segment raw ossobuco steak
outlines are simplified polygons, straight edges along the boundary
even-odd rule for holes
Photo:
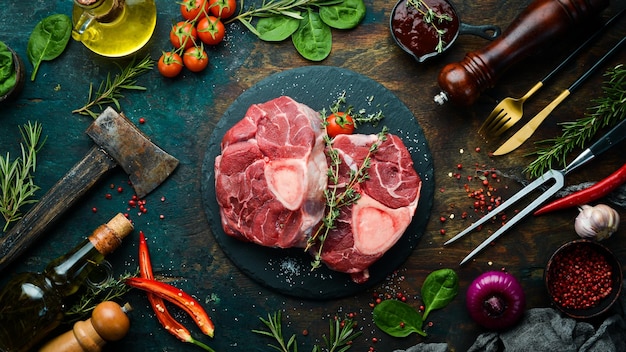
[[[252,105],[243,118],[226,133],[221,142],[222,153],[215,159],[215,184],[217,200],[220,207],[222,226],[226,234],[264,246],[284,248],[306,246],[307,238],[323,216],[325,205],[324,193],[327,183],[327,165],[324,147],[325,130],[321,129],[321,120],[318,112],[288,97],[283,96],[265,103]]]
[[[369,277],[368,268],[396,243],[410,224],[417,208],[422,182],[414,168],[411,156],[400,138],[388,133],[385,140],[379,144],[378,150],[370,155],[371,163],[367,170],[368,178],[363,182],[355,186],[355,191],[361,195],[356,204],[340,207],[340,214],[324,243],[320,259],[333,270],[350,274],[353,281],[359,283],[367,281]],[[354,173],[363,163],[373,144],[379,142],[377,135],[352,134],[335,136],[332,144],[342,160],[338,185],[347,184],[351,170]]]

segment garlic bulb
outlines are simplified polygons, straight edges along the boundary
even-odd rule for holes
[[[610,237],[617,229],[620,219],[619,215],[616,210],[604,204],[599,204],[595,206],[583,205],[579,208],[580,212],[575,220],[575,232],[582,238],[596,239],[600,241]]]

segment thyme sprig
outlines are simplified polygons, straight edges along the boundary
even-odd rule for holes
[[[256,29],[252,23],[254,18],[273,17],[271,16],[281,15],[293,18],[298,20],[302,19],[300,12],[314,6],[327,6],[341,3],[344,0],[272,0],[266,1],[264,0],[261,6],[256,8],[250,7],[244,11],[244,0],[240,0],[240,4],[239,8],[243,10],[237,15],[224,22],[227,24],[235,21],[239,21],[255,35],[260,36],[260,34]]]
[[[342,161],[337,150],[333,147],[331,138],[327,134],[324,138],[326,146],[325,150],[330,160],[330,164],[327,173],[329,184],[324,191],[324,195],[326,202],[326,211],[320,226],[316,230],[307,240],[306,251],[317,245],[313,260],[311,264],[311,271],[321,267],[321,257],[325,241],[331,230],[335,227],[335,223],[340,214],[341,208],[356,203],[360,197],[359,193],[355,191],[355,187],[369,178],[367,171],[371,165],[371,155],[377,151],[380,144],[385,141],[388,128],[384,127],[378,135],[378,141],[372,144],[363,162],[356,170],[350,168],[350,174],[347,182],[340,183],[340,168]],[[329,108],[331,113],[335,114],[341,111],[352,117],[355,129],[361,124],[369,123],[375,126],[385,117],[381,109],[375,113],[367,113],[364,108],[355,113],[353,106],[347,104],[346,93],[344,90]],[[327,109],[322,109],[320,117],[324,129],[327,125]],[[372,101],[374,97],[368,97],[368,103]]]
[[[97,107],[102,110],[104,105],[110,104],[114,104],[118,110],[121,110],[119,100],[124,97],[121,91],[126,90],[144,91],[146,88],[137,84],[137,77],[151,70],[154,66],[154,62],[148,55],[145,58],[138,62],[133,59],[125,68],[120,67],[121,72],[117,74],[111,80],[111,73],[107,74],[106,80],[101,82],[95,94],[93,83],[89,88],[88,103],[82,107],[74,110],[71,112],[96,118],[99,114],[91,110]]]
[[[326,211],[321,224],[313,234],[307,241],[307,245],[304,251],[308,251],[312,246],[318,245],[311,265],[313,271],[321,266],[321,258],[325,241],[331,230],[335,228],[335,222],[340,215],[340,211],[342,207],[351,205],[359,201],[360,195],[356,190],[357,185],[369,179],[368,169],[370,168],[372,155],[377,151],[381,143],[386,140],[388,131],[387,127],[383,127],[382,131],[378,135],[377,141],[371,145],[366,156],[360,166],[356,170],[351,168],[347,182],[341,182],[340,176],[340,172],[342,161],[337,150],[333,147],[331,138],[325,135],[326,151],[330,161],[328,172],[329,186],[324,190],[324,194],[326,201]]]
[[[437,52],[441,53],[447,43],[443,39],[443,37],[447,31],[447,29],[442,29],[438,28],[437,24],[441,24],[445,21],[452,21],[452,17],[448,14],[444,13],[439,13],[437,12],[427,5],[425,1],[421,0],[407,0],[407,4],[413,7],[421,14],[423,19],[425,23],[431,25],[436,32],[438,37],[438,43],[435,49]]]
[[[584,116],[576,120],[562,123],[562,136],[537,142],[539,146],[537,150],[529,155],[536,156],[535,160],[529,164],[525,171],[530,177],[538,177],[555,165],[566,167],[567,157],[575,148],[583,148],[596,134],[602,128],[615,125],[626,117],[626,68],[622,63],[605,71],[605,77],[608,77],[602,88],[603,93],[600,97],[593,99],[592,105]]]
[[[126,272],[117,277],[119,278],[111,277],[107,278],[104,282],[96,286],[89,285],[77,299],[75,303],[66,311],[65,316],[69,322],[80,320],[88,316],[98,303],[111,300],[119,299],[128,292],[132,288],[124,283],[126,279],[137,276],[138,272],[132,273]]]
[[[21,219],[22,215],[20,209],[25,205],[37,202],[33,197],[36,191],[40,189],[34,182],[32,174],[36,171],[37,161],[37,153],[41,148],[45,142],[45,138],[40,141],[42,130],[42,125],[37,122],[33,123],[29,122],[19,129],[23,142],[20,143],[21,152],[21,156],[12,161],[10,159],[10,153],[7,153],[5,157],[0,156],[0,211],[5,221],[5,225],[2,231],[6,231],[11,223]]]
[[[344,352],[350,349],[353,340],[361,335],[362,331],[355,331],[356,325],[350,318],[341,319],[336,317],[329,322],[329,336],[324,335],[323,339],[325,343],[325,349],[318,345],[313,346],[312,352]],[[286,341],[282,329],[282,314],[280,310],[272,314],[268,314],[268,319],[259,318],[269,330],[252,330],[253,332],[273,338],[279,345],[268,344],[269,347],[281,352],[297,352],[297,343],[295,334],[291,335]]]

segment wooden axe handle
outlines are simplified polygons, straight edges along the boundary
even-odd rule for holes
[[[96,146],[80,161],[41,198],[10,230],[5,236],[0,239],[0,272],[27,249],[40,235],[84,194],[108,171],[117,166],[116,162],[101,149]]]

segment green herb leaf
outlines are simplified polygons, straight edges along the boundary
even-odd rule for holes
[[[429,274],[423,284],[421,290],[422,298],[425,308],[423,319],[425,320],[430,312],[430,311],[442,308],[444,307],[454,299],[458,293],[459,288],[458,277],[455,271],[448,269],[440,269]]]
[[[303,18],[300,22],[299,27],[292,36],[293,43],[297,51],[305,58],[312,61],[321,61],[327,57],[330,53],[332,45],[332,33],[330,27],[322,21],[318,13],[309,9],[303,14]]]
[[[70,18],[64,14],[55,14],[41,20],[35,27],[29,38],[27,49],[27,54],[30,61],[34,68],[30,79],[34,81],[39,68],[42,61],[48,61],[57,58],[65,49],[69,40],[72,28],[72,24]]]
[[[6,158],[0,157],[0,212],[6,222],[3,230],[6,231],[11,223],[20,219],[22,216],[20,209],[25,205],[34,203],[38,200],[32,198],[39,187],[34,184],[32,173],[36,171],[37,159],[36,154],[45,142],[40,140],[42,131],[42,127],[40,123],[36,122],[33,124],[29,123],[20,128],[23,141],[20,145],[22,155],[14,160],[10,161],[10,154],[6,153]]]
[[[101,82],[97,91],[94,96],[93,83],[89,88],[88,103],[81,108],[73,110],[72,113],[76,113],[93,117],[94,119],[98,117],[99,113],[91,110],[97,106],[102,110],[105,105],[112,104],[119,110],[122,109],[118,100],[124,97],[122,90],[131,90],[142,91],[147,89],[136,84],[137,77],[151,70],[154,66],[154,61],[148,56],[136,63],[135,58],[124,68],[120,68],[121,72],[112,79],[110,74],[108,74],[105,81]]]
[[[262,40],[267,41],[282,41],[290,37],[299,27],[300,20],[287,16],[278,16],[274,17],[267,17],[259,19],[257,23],[256,29],[258,33],[258,37]]]
[[[426,333],[422,330],[423,320],[422,316],[411,306],[401,301],[390,299],[377,304],[373,311],[373,319],[376,326],[388,334],[395,337],[405,337],[414,332],[426,337]]]
[[[338,4],[329,6],[321,6],[319,10],[319,14],[322,20],[330,27],[338,29],[350,29],[355,27],[364,19],[366,12],[366,7],[363,0],[345,0]]]

